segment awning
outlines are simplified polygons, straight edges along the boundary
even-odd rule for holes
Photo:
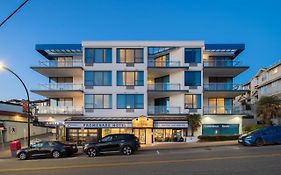
[[[181,129],[179,128],[185,128],[185,130],[188,126],[188,122],[186,121],[154,121],[154,128],[177,128]]]

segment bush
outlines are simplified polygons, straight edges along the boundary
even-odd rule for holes
[[[221,136],[200,136],[197,138],[201,141],[222,141],[233,140],[237,140],[239,136],[240,135],[234,135],[226,136],[228,135],[223,136],[223,135]]]
[[[244,126],[243,129],[243,133],[247,133],[259,128],[264,127],[264,125],[254,125],[250,126]]]

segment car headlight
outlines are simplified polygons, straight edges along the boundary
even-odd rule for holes
[[[246,139],[250,139],[254,136],[247,136]]]

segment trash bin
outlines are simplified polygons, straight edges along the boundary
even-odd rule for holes
[[[10,142],[9,147],[10,147],[11,155],[12,157],[16,157],[17,155],[17,151],[21,149],[21,144],[19,140],[15,140],[15,141]]]

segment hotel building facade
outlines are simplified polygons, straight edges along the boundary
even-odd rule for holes
[[[233,98],[248,91],[243,86],[234,83],[232,79],[250,67],[240,65],[236,58],[245,48],[245,44],[206,44],[202,41],[84,41],[80,44],[36,44],[36,50],[46,59],[39,61],[39,65],[30,68],[46,77],[46,83],[31,91],[49,99],[47,104],[38,107],[37,112],[40,125],[52,127],[56,127],[58,135],[62,138],[71,141],[82,143],[89,141],[95,141],[106,135],[114,133],[133,133],[140,138],[140,143],[147,144],[155,142],[173,142],[180,141],[190,134],[186,117],[191,114],[200,114],[202,119],[202,125],[195,134],[200,135],[234,135],[242,133],[243,112],[233,105]]]

